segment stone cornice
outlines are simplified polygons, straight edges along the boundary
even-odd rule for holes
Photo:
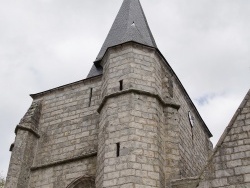
[[[198,181],[199,183],[199,178],[197,177],[188,177],[190,178],[176,179],[171,181],[171,187],[176,188],[181,187],[196,188],[197,186]]]
[[[101,103],[98,109],[97,110],[98,113],[100,113],[104,105],[107,101],[110,98],[118,96],[129,93],[133,93],[142,95],[149,96],[155,98],[165,107],[171,107],[178,110],[180,107],[181,106],[172,102],[165,102],[158,94],[154,94],[149,92],[135,89],[129,89],[127,90],[121,91],[114,93],[111,94],[106,96],[103,98]]]
[[[15,129],[15,134],[17,134],[18,130],[22,130],[27,131],[33,134],[35,137],[40,138],[40,136],[36,131],[31,128],[20,125],[17,125]]]
[[[36,166],[32,166],[31,169],[31,171],[35,171],[41,169],[47,168],[60,165],[73,162],[81,160],[87,158],[97,156],[97,151],[91,151],[82,155],[78,156],[72,158],[59,161],[49,163]]]

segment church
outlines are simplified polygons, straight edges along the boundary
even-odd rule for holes
[[[124,0],[106,39],[86,79],[31,95],[33,102],[15,129],[16,139],[9,149],[12,153],[5,188],[250,188],[250,89],[242,102],[214,149],[210,139],[212,135],[178,77],[158,48],[151,32],[139,0]]]

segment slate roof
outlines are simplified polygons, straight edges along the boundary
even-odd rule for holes
[[[103,71],[102,67],[96,67],[95,64],[93,64],[90,71],[87,76],[87,78],[89,78],[97,76],[102,74],[102,69]]]
[[[139,0],[124,0],[122,5],[111,28],[103,45],[95,61],[97,62],[101,60],[105,53],[108,48],[114,46],[127,42],[132,41],[145,45],[152,47],[157,48],[157,46],[147,22],[146,18]],[[87,78],[91,77],[96,76],[102,73],[102,70],[93,65],[87,77]]]

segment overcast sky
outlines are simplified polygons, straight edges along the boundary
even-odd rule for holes
[[[7,172],[10,155],[9,148],[15,137],[14,130],[32,102],[29,94],[35,93],[86,78],[87,74],[101,47],[120,7],[122,0],[10,0],[0,0],[0,86],[1,90],[0,105],[0,171],[5,176]],[[199,111],[214,136],[211,141],[215,144],[232,117],[250,87],[250,0],[140,0],[158,47],[174,70],[186,89]]]

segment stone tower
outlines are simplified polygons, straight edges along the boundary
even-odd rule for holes
[[[158,48],[150,30],[139,0],[124,0],[120,10],[104,43],[86,79],[82,80],[32,95],[33,101],[31,106],[16,128],[16,138],[11,147],[12,154],[5,188],[82,188],[149,188],[182,187],[182,179],[199,176],[207,162],[209,156],[212,152],[212,145],[209,139],[212,135],[204,122],[180,81]]]
[[[149,28],[140,4],[138,0],[125,0],[123,4],[97,58],[95,65],[103,67],[103,75],[100,98],[101,102],[98,112],[100,113],[98,137],[98,147],[96,183],[97,187],[112,187],[116,186],[136,187],[141,186],[164,187],[165,178],[164,174],[164,153],[165,149],[164,128],[164,122],[166,118],[163,113],[170,105],[169,92],[168,88],[163,92],[162,70],[164,65],[160,57],[156,52],[157,47]],[[172,104],[171,109],[179,109],[178,105]]]

